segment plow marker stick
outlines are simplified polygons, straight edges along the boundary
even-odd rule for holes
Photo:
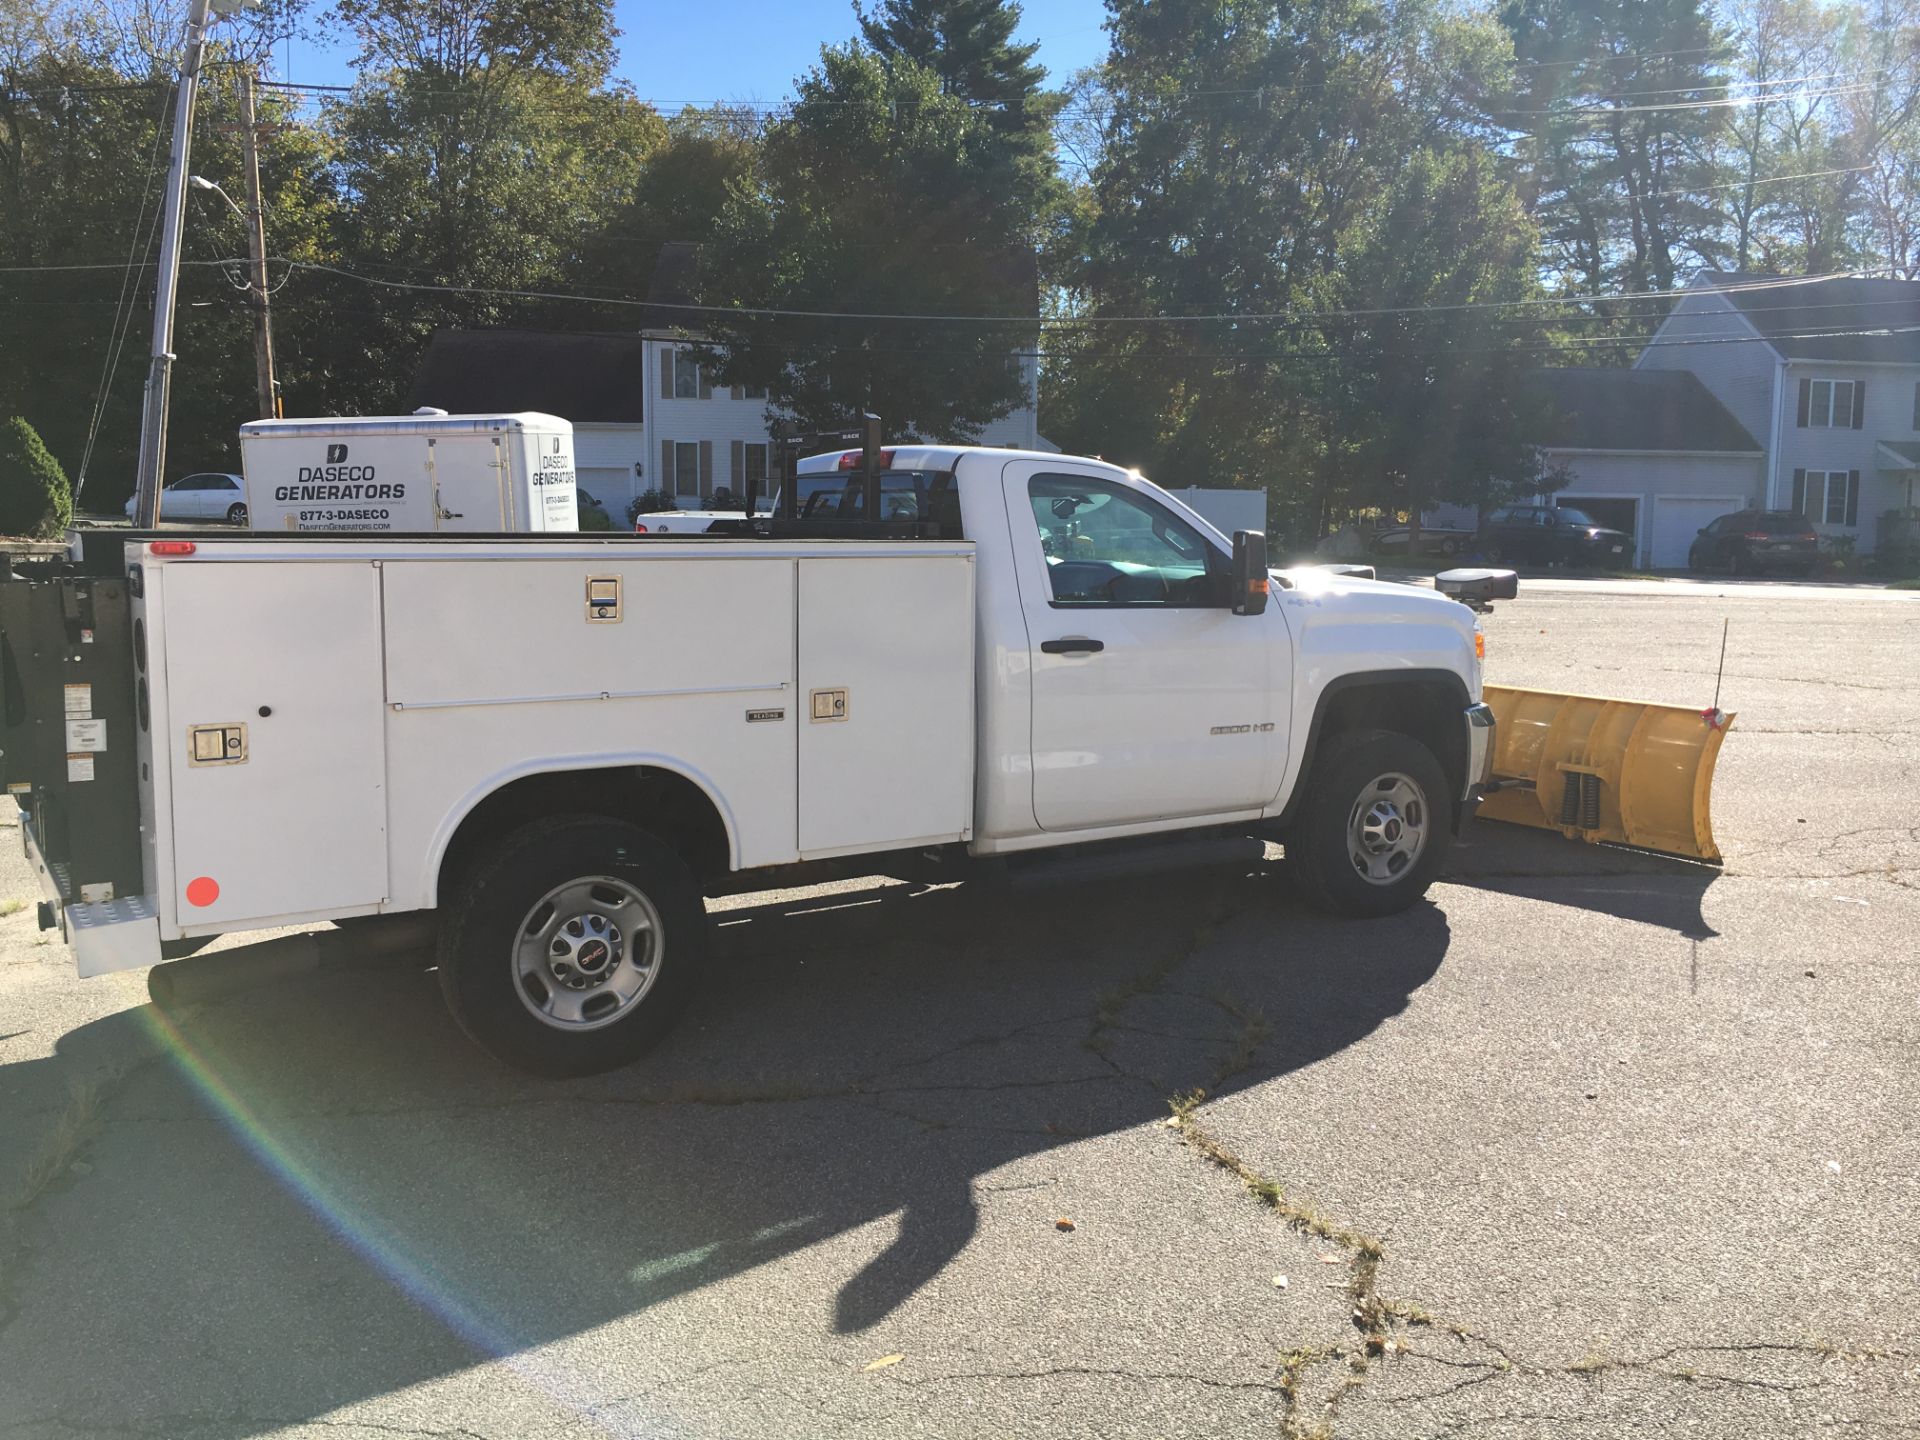
[[[1734,717],[1711,707],[1705,710],[1488,685],[1483,696],[1498,720],[1494,775],[1502,787],[1487,797],[1478,811],[1482,817],[1556,830],[1575,840],[1613,843],[1715,863],[1721,860],[1711,832],[1710,785],[1721,742]]]

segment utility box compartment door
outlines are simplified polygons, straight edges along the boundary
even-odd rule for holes
[[[798,561],[798,646],[799,850],[803,858],[970,839],[973,789],[973,562],[969,553],[892,558],[803,558]]]
[[[168,715],[153,744],[169,746],[176,886],[171,906],[181,926],[228,925],[377,904],[385,897],[387,862],[379,572],[367,563],[223,563],[168,564],[163,573]]]

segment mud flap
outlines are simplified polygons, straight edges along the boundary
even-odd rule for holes
[[[1718,864],[1722,858],[1713,840],[1710,817],[1711,782],[1720,745],[1735,716],[1724,712],[1488,685],[1483,698],[1496,714],[1495,787],[1479,807],[1479,817],[1556,830],[1573,839],[1621,844]]]

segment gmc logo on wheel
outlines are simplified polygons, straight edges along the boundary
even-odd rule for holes
[[[347,457],[348,449],[345,443],[328,444],[326,459],[326,463],[330,465],[344,463]]]

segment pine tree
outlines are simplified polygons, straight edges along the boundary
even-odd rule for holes
[[[0,425],[0,533],[21,536],[53,537],[63,532],[71,518],[71,498],[67,477],[32,426],[22,417],[15,416]]]
[[[1032,62],[1038,43],[1015,43],[1011,37],[1021,17],[1021,6],[996,0],[882,0],[872,13],[860,13],[861,28],[868,44],[885,59],[900,54],[938,73],[945,93],[976,104],[1019,106],[1036,93],[1047,72]]]

